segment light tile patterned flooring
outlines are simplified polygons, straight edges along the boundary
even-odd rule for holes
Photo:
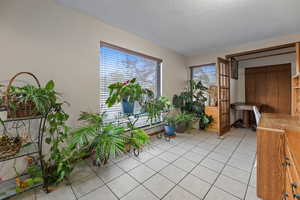
[[[90,161],[86,161],[76,168],[71,177],[72,185],[65,185],[63,184],[50,194],[46,194],[40,190],[30,192],[17,197],[16,199],[30,200],[34,199],[41,200],[91,200],[95,199],[100,200],[185,200],[257,200],[256,193],[256,171],[255,167],[256,147],[256,133],[250,130],[244,129],[232,129],[230,133],[226,135],[225,139],[221,140],[213,133],[195,131],[191,134],[177,134],[177,137],[168,142],[163,139],[157,139],[154,135],[150,146],[145,148],[138,158],[131,155],[125,155],[118,158],[111,162],[104,168],[98,168],[93,166]]]

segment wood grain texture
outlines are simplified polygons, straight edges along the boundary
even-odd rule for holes
[[[276,65],[261,67],[250,68],[246,68],[245,73],[245,89],[246,103],[253,104],[259,104],[263,105],[261,110],[262,112],[281,113],[285,113],[290,114],[291,112],[291,64],[282,64],[280,65]]]
[[[281,45],[274,46],[258,49],[247,51],[245,51],[237,53],[226,55],[226,59],[228,59],[232,57],[236,57],[243,56],[247,55],[260,53],[270,51],[282,49],[293,47],[294,47],[296,43],[294,41],[293,43],[289,43]]]
[[[218,116],[219,122],[219,126],[218,124],[219,130],[219,136],[221,136],[228,132],[230,129],[230,70],[229,61],[222,58],[218,58],[218,90],[219,88],[218,95],[218,110],[219,118]]]
[[[295,200],[294,195],[300,195],[300,144],[299,146],[300,138],[300,124],[299,117],[295,117],[287,114],[269,114],[263,113],[259,126],[257,129],[257,193],[259,197],[265,200],[279,200],[283,199],[288,200]],[[293,187],[296,183],[297,187]]]
[[[299,74],[300,72],[300,42],[297,42],[296,45],[296,73]]]
[[[258,128],[257,135],[257,196],[265,200],[279,200],[285,191],[285,172],[284,165],[281,164],[284,162],[284,134],[281,132],[272,131],[264,130],[259,130]]]
[[[205,113],[210,116],[212,116],[213,120],[213,121],[209,126],[208,124],[207,130],[210,131],[218,132],[219,130],[219,120],[218,107],[206,106],[205,109]]]

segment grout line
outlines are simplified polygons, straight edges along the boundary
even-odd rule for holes
[[[244,197],[244,199],[246,199],[248,190],[250,186],[250,182],[253,174],[254,168],[254,166],[256,162],[256,155],[254,161],[255,162],[253,162],[251,171],[249,180],[248,181],[246,191]]]
[[[182,154],[172,162],[166,161],[158,157],[165,152],[167,152],[177,155],[174,153],[167,150],[178,146],[188,141],[188,138],[185,138],[181,141],[174,144],[169,148],[163,149],[159,148],[158,145],[166,144],[168,142],[160,142],[151,146],[148,148],[155,147],[161,150],[162,152],[156,155],[150,154],[154,157],[144,162],[140,161],[131,155],[129,155],[129,158],[132,158],[139,162],[139,165],[127,171],[124,170],[116,164],[123,160],[117,162],[113,162],[113,164],[124,172],[123,174],[116,177],[106,183],[104,182],[102,178],[98,176],[97,172],[88,164],[86,164],[96,175],[103,183],[105,184],[91,191],[80,197],[81,198],[98,189],[105,186],[109,189],[114,196],[119,200],[127,195],[138,187],[142,186],[150,192],[159,199],[163,199],[167,195],[177,186],[181,188],[199,199],[199,197],[179,185],[179,184],[184,178],[191,174],[201,180],[202,179],[190,173],[205,159],[219,146],[224,142],[221,141],[216,145],[213,143],[208,143],[211,145],[215,145],[199,162],[195,162],[188,159],[183,156],[189,153],[194,147],[199,147],[199,148],[207,151],[207,150],[198,146],[203,143],[209,139],[209,136],[205,135],[205,139],[200,141],[196,144],[192,143],[192,144],[189,143],[192,147]],[[145,181],[146,182],[154,176],[158,174],[164,177],[173,183],[175,183],[167,177],[160,173],[164,169],[171,165],[181,170],[183,169],[171,164],[174,164],[179,158],[184,158],[190,161],[194,164],[197,164],[190,170],[188,171],[182,170],[188,173],[177,183],[161,198],[160,198],[148,188],[144,186]],[[108,185],[111,182],[124,175],[124,173],[128,175],[136,181],[139,184],[120,198],[114,193]],[[156,172],[154,174],[144,181],[142,183],[129,174],[129,172],[143,165]],[[157,171],[146,165],[146,163],[155,158],[161,159],[169,164]],[[245,138],[247,134],[245,132],[243,137],[238,139],[240,140],[238,144],[225,163],[219,162],[225,165],[224,166],[218,175],[213,184],[209,183],[211,187],[207,192],[203,199],[207,196],[208,193],[214,185],[216,181],[221,174],[223,170],[227,165],[232,156],[237,149]],[[251,172],[246,191],[247,193],[248,186],[251,178],[252,172]],[[76,199],[78,199],[73,190],[72,185],[71,186],[72,191]],[[223,191],[231,195],[236,196],[224,190]],[[164,140],[162,138],[158,140]],[[148,153],[150,152],[144,151]],[[214,160],[218,162],[220,161]]]
[[[166,177],[159,173],[166,168],[172,164],[177,160],[183,157],[183,155],[184,155],[189,152],[189,150],[185,150],[187,151],[183,154],[179,155],[179,157],[173,161],[171,162],[164,161],[168,163],[165,167],[162,168],[158,171],[154,170],[150,167],[143,163],[144,165],[154,171],[155,171],[155,173],[144,181],[144,182],[139,185],[141,185],[149,191],[156,197],[159,199],[162,199],[156,195],[158,194],[156,194],[149,189],[143,184],[152,178],[152,177],[158,174],[164,177],[171,182],[174,183],[174,182],[170,180],[170,179]],[[174,154],[176,153],[171,152],[167,151],[169,150],[163,150],[163,152],[157,155],[154,155],[154,158],[148,160],[147,162],[155,158],[157,158],[162,160],[164,159],[159,158],[160,155],[166,152],[168,152]],[[185,142],[181,142],[174,145],[175,146],[168,148],[170,149],[179,145]],[[134,189],[130,191],[122,197],[124,197],[125,196],[136,188],[134,188]],[[173,187],[166,193],[168,194],[173,188]],[[130,176],[136,180],[134,177],[129,174],[129,176]],[[191,149],[193,148],[198,145],[193,145],[193,147]],[[173,165],[175,167],[179,169],[179,168]],[[187,172],[184,170],[183,170],[183,171]],[[164,198],[164,197],[165,196],[161,197]],[[138,182],[140,183],[139,180]],[[195,196],[194,193],[193,195]],[[159,148],[158,146],[157,148]],[[180,170],[182,170],[181,168]]]
[[[230,155],[227,161],[224,165],[223,167],[214,181],[211,185],[211,186],[205,195],[204,194],[203,200],[205,200],[205,199],[210,191],[211,191],[212,187],[218,187],[216,186],[215,185],[215,184],[218,179],[221,175],[225,167],[226,167],[232,156],[238,148],[245,137],[246,135],[246,134],[245,132],[243,137],[242,137],[237,145],[233,151]],[[222,189],[223,191],[234,196],[236,196],[232,194],[226,191],[225,191]],[[219,189],[221,189],[220,187]]]
[[[191,192],[187,190],[181,186],[179,185],[183,179],[184,179],[189,175],[190,175],[193,170],[198,166],[199,166],[200,163],[207,158],[209,154],[221,144],[221,142],[220,142],[216,145],[215,146],[215,147],[211,149],[209,153],[200,160],[202,161],[200,161],[190,170],[189,171],[176,185],[175,183],[175,186],[170,189],[161,199],[163,199],[165,197],[177,186],[181,188],[190,194],[191,194],[199,199],[201,198]],[[200,143],[200,144],[205,142],[205,140],[201,142]],[[194,146],[196,146],[200,145],[198,144],[196,145]],[[212,145],[214,145],[213,143]]]

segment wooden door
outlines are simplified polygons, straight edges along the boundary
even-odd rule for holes
[[[219,136],[223,135],[230,130],[230,72],[229,61],[222,58],[218,58],[218,90],[219,88],[218,95],[218,99],[219,119]]]
[[[275,65],[263,67],[246,68],[245,73],[245,91],[246,103],[253,104],[259,104],[263,105],[261,109],[262,112],[275,113],[282,113],[291,114],[291,64],[282,64],[280,65]]]

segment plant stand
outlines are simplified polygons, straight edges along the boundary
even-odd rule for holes
[[[20,128],[27,129],[29,134],[32,128],[31,124],[35,121],[38,121],[38,133],[37,138],[22,146],[17,154],[1,159],[0,163],[11,160],[28,156],[36,156],[35,158],[39,161],[39,165],[43,173],[44,169],[42,158],[42,150],[43,132],[44,128],[45,130],[45,125],[46,117],[42,116],[37,116],[33,117],[21,118],[15,119],[11,119],[3,121],[4,123],[4,129],[8,129],[10,125],[12,127],[17,124],[22,124],[22,127],[17,127]],[[4,181],[0,183],[0,200],[9,198],[18,194],[16,190],[16,183],[15,178],[19,178],[22,180],[29,178],[28,174],[26,172],[18,176],[8,180],[4,180]],[[46,190],[47,190],[46,182],[43,175],[43,182],[38,183],[31,186],[22,190],[24,192],[43,185]],[[31,137],[30,135],[27,137]]]
[[[18,194],[32,189],[38,187],[43,186],[47,192],[47,187],[44,172],[44,166],[42,153],[43,137],[47,116],[39,115],[34,111],[32,104],[19,104],[15,109],[11,109],[11,102],[16,101],[16,99],[12,98],[9,93],[13,82],[20,75],[28,75],[35,80],[38,87],[40,87],[40,84],[37,78],[32,74],[28,72],[22,72],[15,75],[9,82],[7,89],[4,106],[2,105],[3,109],[7,111],[7,119],[1,119],[0,125],[3,129],[2,133],[0,133],[1,139],[6,138],[13,139],[21,142],[20,147],[13,149],[15,146],[10,143],[6,145],[3,142],[1,147],[0,164],[7,164],[3,162],[14,160],[14,166],[16,173],[16,177],[6,180],[0,181],[0,200],[9,198]],[[26,170],[24,168],[24,172],[17,172],[15,165],[18,158],[24,158],[26,157],[30,157],[30,159],[34,158],[34,166],[38,167],[41,173],[41,180],[37,182],[36,181],[24,186],[17,191],[17,184],[16,178],[21,181],[31,178]]]
[[[147,113],[141,113],[125,114],[121,112],[118,115],[117,120],[117,124],[121,126],[125,124],[127,124],[129,128],[129,130],[127,131],[131,132],[131,131],[135,126],[139,119],[141,119],[141,117],[146,117],[148,116]],[[133,152],[134,156],[138,157],[140,153],[140,149],[133,148]],[[139,127],[139,128],[143,128],[145,130],[149,127],[147,126],[143,127]],[[159,122],[155,124],[161,125],[161,123]],[[152,126],[151,128],[153,128]]]

